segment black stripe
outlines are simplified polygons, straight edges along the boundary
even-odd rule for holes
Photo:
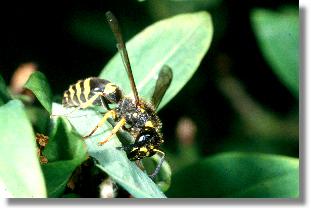
[[[72,88],[74,92],[73,99],[75,105],[78,104],[79,106],[80,102],[78,100],[76,93],[77,89],[76,91],[76,85],[72,85]]]
[[[80,85],[81,90],[80,99],[82,102],[86,102],[86,99],[83,92],[84,92],[84,81],[80,81],[78,82]]]

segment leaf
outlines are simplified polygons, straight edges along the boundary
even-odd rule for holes
[[[167,161],[164,161],[161,166],[161,168],[158,174],[155,178],[155,181],[161,190],[164,192],[168,190],[170,186],[171,182],[171,176],[172,174],[170,166]],[[161,157],[160,156],[156,154],[150,158],[146,158],[142,161],[148,174],[152,174],[159,163],[161,159]]]
[[[26,88],[30,89],[35,95],[39,101],[48,112],[51,113],[52,105],[52,95],[50,87],[46,78],[44,74],[40,72],[37,71],[31,74],[31,75],[24,86]]]
[[[50,116],[46,110],[40,107],[31,106],[27,106],[25,110],[28,118],[30,121],[32,125],[34,130],[39,133],[47,133],[45,132],[49,129],[50,123]]]
[[[169,197],[211,197],[226,198],[230,197],[265,198],[297,198],[299,195],[299,159],[284,156],[252,153],[232,153],[223,153],[207,158],[188,167],[187,167],[173,175],[171,187],[166,195]]]
[[[129,42],[128,47],[130,58],[133,66],[135,78],[139,93],[143,98],[150,99],[157,79],[158,72],[163,65],[166,64],[173,68],[174,77],[171,86],[163,99],[161,106],[163,106],[181,89],[194,73],[207,50],[210,44],[212,35],[212,23],[209,14],[204,11],[199,13],[181,15],[165,20],[159,22],[149,27],[135,37]],[[133,162],[129,161],[125,153],[115,148],[122,146],[120,141],[115,137],[103,146],[98,146],[97,142],[102,141],[111,131],[111,127],[106,124],[91,137],[86,141],[89,154],[98,161],[98,166],[108,174],[119,184],[135,197],[166,197],[148,176],[137,167]],[[68,118],[79,133],[83,136],[87,135],[96,125],[100,120],[102,116],[91,110],[86,110],[82,111],[77,111]],[[120,56],[116,55],[107,65],[100,76],[117,83],[125,93],[131,93],[128,79],[124,79],[126,74],[123,69],[124,77],[120,75],[119,69],[124,68]],[[59,105],[53,104],[53,114],[59,115],[69,113]],[[161,187],[166,188],[168,183],[164,183]],[[167,168],[164,173],[171,172]]]
[[[4,80],[0,74],[0,105],[4,104],[10,100],[11,98],[9,93],[8,93],[6,85]]]
[[[173,80],[159,107],[160,108],[170,101],[190,79],[198,67],[203,57],[207,51],[211,42],[213,31],[212,21],[210,15],[206,12],[198,12],[196,13],[178,15],[171,18],[160,21],[148,27],[129,41],[127,45],[128,52],[131,63],[136,84],[140,97],[150,101],[160,69],[165,63],[173,69]],[[116,54],[105,67],[99,77],[107,79],[117,84],[127,94],[131,94],[130,84],[127,78],[120,55]]]
[[[253,26],[257,40],[265,58],[271,66],[275,73],[280,79],[297,98],[299,95],[299,23],[299,13],[297,8],[291,8],[277,12],[261,9],[257,9],[252,12],[251,17]]]
[[[74,170],[80,165],[87,159],[87,150],[83,140],[73,129],[69,122],[61,118],[57,118],[54,128],[50,136],[49,141],[42,154],[48,159],[48,163],[42,166],[42,167],[47,185],[48,197],[60,197],[63,193],[66,187],[66,185]]]
[[[116,137],[113,138],[103,146],[98,146],[98,142],[104,140],[111,131],[111,126],[107,123],[100,128],[99,128],[97,132],[85,141],[87,145],[89,155],[97,160],[98,162],[97,166],[104,171],[115,181],[135,197],[162,198],[164,195],[150,178],[142,171],[138,168],[134,162],[129,161],[124,151],[122,151],[115,148],[122,146],[120,142]],[[78,110],[68,116],[67,118],[81,136],[87,135],[96,125],[102,117],[102,115],[91,110]],[[60,104],[53,103],[53,114],[63,115],[72,111],[62,107]]]
[[[14,100],[0,107],[0,137],[1,135],[0,141],[1,145],[0,150],[0,188],[8,193],[10,197],[19,198],[23,198],[46,197],[46,191],[42,171],[41,171],[37,155],[37,151],[35,139],[31,125],[27,117],[21,102],[17,100]]]

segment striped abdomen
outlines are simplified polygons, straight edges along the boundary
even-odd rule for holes
[[[85,108],[91,105],[106,105],[110,103],[117,103],[123,95],[117,86],[107,80],[96,78],[88,78],[84,80],[79,80],[76,84],[70,85],[69,89],[64,92],[62,103],[64,107],[77,107],[83,104],[91,103],[81,108]]]

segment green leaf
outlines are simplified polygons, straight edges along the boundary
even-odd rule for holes
[[[35,137],[30,123],[27,117],[21,102],[16,100],[14,100],[0,107],[0,141],[1,145],[0,150],[0,187],[2,192],[6,192],[8,197],[23,198],[46,197],[46,191],[42,171],[41,171],[37,155],[37,151]]]
[[[133,38],[128,44],[129,54],[134,71],[134,75],[140,96],[146,99],[150,99],[155,86],[158,73],[162,66],[166,64],[173,68],[173,81],[160,106],[164,106],[185,84],[191,77],[197,68],[208,49],[210,44],[213,30],[210,15],[205,12],[201,12],[191,14],[179,15],[175,17],[155,23]],[[90,138],[86,140],[88,148],[89,155],[95,158],[98,162],[98,167],[111,176],[111,178],[123,187],[135,197],[166,197],[150,178],[136,166],[134,162],[129,161],[125,153],[115,148],[122,146],[120,142],[116,136],[103,146],[98,146],[98,142],[103,140],[111,131],[111,126],[105,124]],[[83,136],[87,135],[96,125],[100,120],[102,116],[91,110],[86,110],[82,111],[76,111],[75,114],[70,114],[69,120],[79,133]],[[122,70],[125,76],[120,76],[120,69],[124,69],[120,55],[116,55],[108,64],[105,68],[100,77],[114,81],[127,94],[131,93],[129,82],[126,76],[125,70]],[[70,112],[70,110],[63,109],[60,105],[53,104],[53,114],[64,114]],[[162,189],[168,188],[170,179],[166,178],[166,182],[159,183]],[[169,176],[170,170],[166,166],[166,170],[161,170]]]
[[[158,174],[155,178],[155,181],[161,190],[164,192],[168,190],[170,186],[171,182],[171,176],[172,174],[170,166],[167,161],[164,161]],[[160,156],[156,154],[150,158],[146,158],[142,160],[144,167],[145,165],[145,170],[146,170],[148,174],[152,174],[159,163],[161,159],[161,157]]]
[[[44,74],[38,71],[31,74],[31,75],[24,86],[26,88],[30,89],[35,95],[39,101],[48,112],[51,113],[52,105],[52,95],[50,87],[46,78]]]
[[[10,100],[11,98],[9,93],[8,93],[6,85],[4,80],[0,74],[0,105],[4,104]]]
[[[253,26],[257,40],[265,58],[271,66],[275,73],[280,79],[297,98],[299,95],[299,23],[299,15],[298,8],[288,8],[278,12],[261,9],[257,9],[252,12],[251,17]]]
[[[98,162],[97,166],[104,171],[115,181],[135,197],[144,198],[162,198],[166,196],[161,192],[156,184],[142,171],[138,168],[134,162],[129,161],[124,151],[122,151],[115,148],[122,146],[119,140],[115,137],[113,138],[103,146],[98,146],[98,142],[101,141],[107,137],[111,131],[111,126],[107,123],[100,128],[99,128],[97,132],[85,141],[87,145],[89,155],[97,160]],[[102,117],[102,115],[91,110],[78,110],[67,117],[70,122],[81,136],[87,135],[95,127]],[[63,108],[60,104],[53,103],[53,114],[62,115],[70,112],[71,110]]]
[[[50,125],[50,116],[46,110],[41,107],[29,106],[27,106],[25,111],[35,131],[39,133],[46,133]]]
[[[198,12],[196,13],[178,15],[171,18],[160,21],[148,27],[129,41],[127,45],[128,52],[131,63],[136,84],[140,96],[146,100],[150,100],[153,92],[160,69],[165,63],[173,69],[173,80],[159,107],[160,108],[170,101],[180,90],[192,76],[198,67],[203,57],[206,53],[210,45],[212,37],[213,31],[212,21],[210,15],[206,12]],[[120,55],[116,54],[105,67],[100,76],[117,84],[127,94],[131,94],[130,84],[127,78]]]
[[[87,151],[86,146],[84,142],[80,136],[74,131],[72,127],[68,121],[61,118],[57,118],[54,128],[50,136],[49,141],[42,154],[48,159],[48,163],[42,166],[42,167],[47,185],[48,197],[60,197],[63,193],[66,187],[66,185],[74,170],[83,162],[87,159]]]
[[[297,159],[283,156],[254,153],[223,153],[205,159],[190,166],[185,168],[173,175],[171,187],[166,195],[169,197],[211,197],[226,198],[230,197],[267,198],[298,198],[299,194],[299,160]]]

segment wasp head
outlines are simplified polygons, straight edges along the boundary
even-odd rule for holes
[[[129,146],[125,150],[129,159],[132,161],[135,160],[139,160],[144,158],[147,157],[153,156],[156,152],[158,148],[161,141],[161,139],[159,135],[154,128],[146,127],[140,133],[137,137],[134,144]]]

